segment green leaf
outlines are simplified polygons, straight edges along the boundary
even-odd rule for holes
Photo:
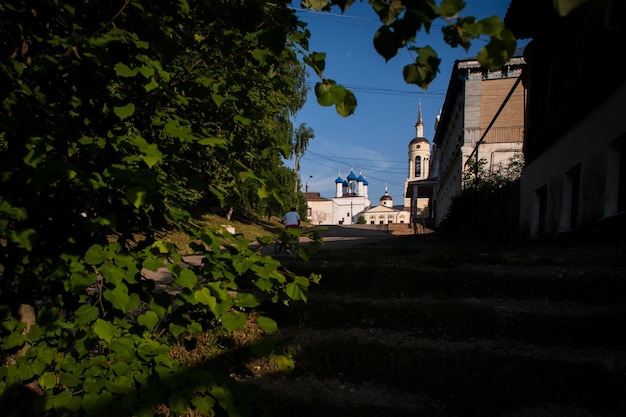
[[[119,107],[114,107],[114,113],[122,120],[124,120],[130,117],[134,114],[135,110],[135,105],[132,103],[127,104],[127,105]]]
[[[393,32],[391,30],[388,26],[382,26],[375,34],[373,42],[375,49],[385,60],[387,62],[397,54],[398,48],[403,47],[403,42],[400,36]]]
[[[81,385],[81,380],[75,377],[75,376],[68,373],[62,373],[59,378],[59,383],[64,386],[72,388]]]
[[[477,58],[482,66],[489,69],[497,69],[502,67],[513,55],[517,46],[517,42],[509,29],[505,29],[500,32],[499,37],[492,37],[490,42],[479,51]]]
[[[132,187],[128,189],[126,194],[126,198],[134,207],[138,208],[144,203],[148,196],[147,190],[143,187]]]
[[[108,343],[110,343],[114,336],[115,336],[116,328],[113,324],[107,321],[101,319],[97,319],[94,325],[94,331],[97,336]]]
[[[337,86],[336,82],[333,80],[325,79],[321,82],[319,82],[315,84],[315,86],[314,91],[319,103],[319,98],[325,94],[326,93],[330,91],[330,89]],[[335,103],[331,103],[327,105],[331,105]]]
[[[235,122],[241,124],[245,126],[250,126],[251,122],[252,122],[251,119],[238,115],[235,115],[233,119]]]
[[[121,63],[117,63],[114,68],[117,75],[124,77],[133,77],[137,75],[138,71],[137,69],[132,69],[125,64]]]
[[[258,301],[254,295],[249,293],[238,293],[235,298],[234,302],[237,306],[245,308],[250,308],[255,307],[259,305]]]
[[[306,8],[311,8],[312,11],[316,11],[323,10],[328,6],[329,6],[329,0],[302,0],[301,3],[301,7]]]
[[[11,241],[15,243],[20,247],[27,250],[32,250],[34,244],[37,240],[37,234],[35,230],[30,228],[28,228],[16,232],[11,230]]]
[[[102,246],[95,244],[90,247],[87,252],[85,256],[85,260],[88,264],[97,266],[101,264],[105,261],[104,250]]]
[[[167,345],[162,345],[156,341],[146,341],[138,347],[137,352],[142,358],[147,359],[157,356],[165,352],[166,354],[168,351]]]
[[[143,261],[142,266],[142,267],[151,271],[156,271],[164,265],[163,259],[159,257],[148,257]],[[168,251],[166,250],[165,254]]]
[[[183,393],[175,392],[170,397],[168,403],[170,409],[175,413],[182,415],[186,412],[189,405],[189,401],[187,397]]]
[[[306,301],[307,299],[308,280],[303,277],[296,277],[295,281],[287,284],[286,288],[286,292],[289,297],[294,300],[301,300]]]
[[[573,10],[574,10],[589,1],[587,0],[553,0],[555,11],[556,9],[561,17],[565,17]]]
[[[154,68],[152,67],[146,66],[142,66],[137,68],[140,74],[146,78],[146,79],[150,79],[155,80],[153,78],[156,72]]]
[[[325,63],[326,53],[315,52],[308,55],[303,58],[303,62],[307,65],[314,69],[318,77],[322,78],[322,75],[325,69]]]
[[[73,396],[71,392],[67,391],[63,391],[55,397],[53,401],[54,407],[60,415],[65,415],[68,413],[75,413],[80,410],[82,405],[82,401],[81,397],[77,396]]]
[[[453,17],[459,14],[466,5],[464,0],[442,0],[441,4],[436,9],[437,13],[444,17]]]
[[[347,90],[342,86],[334,86],[329,88],[319,96],[317,98],[318,103],[323,106],[327,106],[336,105],[340,103],[345,99],[347,94]]]
[[[423,48],[411,48],[419,54],[414,64],[411,64],[404,67],[403,72],[404,79],[407,84],[415,84],[426,90],[430,84],[436,77],[437,72],[439,72],[439,65],[441,61],[434,50],[431,47],[427,46]]]
[[[278,329],[277,322],[272,319],[268,317],[262,316],[257,316],[256,321],[257,325],[263,330],[268,333],[273,333],[277,331]]]
[[[221,107],[227,100],[228,102],[228,98],[223,96],[216,93],[213,93],[211,96],[212,99],[215,104],[219,107]]]
[[[336,110],[339,115],[343,117],[347,117],[353,114],[356,109],[357,105],[357,100],[351,90],[347,90],[344,98],[341,102],[336,105]]]
[[[130,310],[129,306],[130,298],[127,287],[124,283],[120,283],[114,287],[113,290],[105,290],[103,294],[104,298],[112,304],[116,308],[120,310],[125,313]]]
[[[203,328],[201,324],[197,322],[192,322],[187,326],[187,330],[192,334],[198,334],[202,332],[203,330]]]
[[[148,311],[138,316],[138,323],[143,326],[149,329],[153,328],[157,325],[159,321],[159,316],[158,318],[157,314],[152,311]]]
[[[247,315],[240,313],[234,313],[227,312],[220,316],[221,323],[227,331],[232,332],[245,326],[247,319]]]
[[[36,169],[46,158],[46,154],[44,150],[37,146],[33,146],[29,151],[23,159],[24,163]]]
[[[0,345],[4,350],[9,350],[18,347],[22,346],[25,342],[25,337],[20,333],[22,332],[14,331],[7,336],[4,336]]]
[[[97,319],[99,315],[99,311],[96,307],[89,305],[82,305],[76,310],[75,315],[75,319],[76,323],[80,325],[84,325],[92,322]]]
[[[198,280],[197,277],[193,271],[187,268],[183,268],[174,278],[174,283],[184,288],[192,289],[196,285]]]
[[[159,86],[158,82],[153,78],[152,77],[148,83],[144,85],[144,89],[148,92],[152,91],[158,88]]]
[[[283,355],[277,355],[274,359],[278,368],[281,372],[291,372],[295,368],[295,364],[293,360],[287,356]]]
[[[198,144],[206,146],[213,146],[211,147],[220,146],[226,144],[226,141],[222,139],[215,137],[207,137],[197,141]]]
[[[170,323],[168,327],[169,331],[176,337],[177,337],[185,331],[187,329],[183,326],[181,326],[174,323]]]
[[[83,291],[87,288],[94,284],[97,280],[97,276],[94,274],[88,274],[84,271],[78,271],[71,274],[70,277],[71,290],[77,292]]]
[[[47,373],[42,374],[38,380],[39,385],[45,390],[50,390],[56,386],[56,378],[54,374],[50,372],[45,372]]]
[[[138,141],[138,145],[142,153],[141,157],[148,167],[151,168],[157,163],[163,160],[163,155],[156,144],[149,144],[144,141]]]
[[[195,396],[191,398],[191,402],[196,409],[201,413],[205,415],[215,415],[213,408],[216,403],[215,399],[210,396]],[[153,417],[151,416],[145,416],[148,417]]]
[[[202,304],[209,306],[210,310],[216,315],[217,300],[210,292],[207,288],[202,288],[194,293],[195,300]]]

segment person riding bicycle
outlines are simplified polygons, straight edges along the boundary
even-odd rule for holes
[[[295,207],[293,207],[283,216],[282,221],[286,228],[299,228],[300,226],[301,220],[300,216]]]
[[[297,211],[296,207],[291,207],[290,211],[289,211],[283,216],[282,221],[286,229],[295,228],[300,228],[301,219],[299,214]],[[291,254],[290,249],[287,249],[287,254]]]

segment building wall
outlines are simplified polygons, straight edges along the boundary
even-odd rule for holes
[[[623,201],[626,192],[624,150],[626,146],[626,82],[622,82],[611,96],[584,119],[572,123],[571,127],[559,140],[524,167],[521,180],[520,235],[527,238],[539,237],[568,232],[583,234],[589,234],[601,228],[603,220],[608,221],[614,216],[626,210]]]
[[[332,224],[333,206],[332,200],[325,200],[308,200],[307,203],[310,213],[307,217],[311,224],[315,225]]]
[[[371,205],[371,201],[363,196],[356,196],[354,197],[345,197],[332,199],[333,205],[333,210],[332,223],[325,223],[328,224],[345,224],[347,225],[356,223],[359,214]]]
[[[382,206],[378,206],[359,214],[364,217],[367,224],[383,225],[399,223],[403,223],[410,224],[410,213],[407,211],[390,208],[385,208]]]
[[[434,141],[436,146],[432,158],[439,171],[433,174],[439,178],[436,200],[436,225],[448,214],[453,198],[463,190],[463,173],[468,169],[467,162],[472,157],[486,160],[485,170],[491,170],[493,165],[506,162],[514,155],[522,152],[525,98],[525,91],[521,83],[517,83],[516,88],[504,107],[500,108],[518,79],[525,64],[524,58],[519,56],[511,59],[505,67],[496,71],[489,71],[481,68],[475,60],[459,61],[455,64],[440,120],[437,126]]]

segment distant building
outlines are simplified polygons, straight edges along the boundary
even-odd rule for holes
[[[368,209],[358,214],[359,217],[363,216],[366,224],[371,224],[384,225],[398,223],[409,223],[410,215],[408,211],[405,211],[403,206],[394,206],[392,197],[388,193],[386,188],[384,195],[379,198],[379,205]]]
[[[313,224],[319,225],[342,224],[351,224],[356,223],[359,214],[371,206],[371,202],[368,197],[368,189],[369,183],[362,175],[356,176],[352,170],[349,174],[344,180],[340,175],[335,181],[336,192],[334,197],[329,199],[321,197],[318,193],[304,193],[308,208],[307,219]]]
[[[303,193],[307,203],[307,220],[316,225],[345,225],[356,224],[360,217],[364,218],[366,224],[377,224],[410,223],[410,213],[401,206],[393,206],[393,200],[386,189],[384,195],[380,197],[378,206],[372,207],[368,195],[368,182],[363,175],[356,176],[352,170],[349,174],[344,180],[340,175],[335,181],[336,189],[335,198],[322,198],[319,193],[313,192]]]
[[[415,225],[420,224],[425,227],[432,229],[434,228],[430,219],[434,218],[435,212],[435,202],[434,197],[437,187],[437,179],[431,177],[431,143],[424,137],[424,133],[421,108],[421,103],[418,102],[418,114],[416,126],[416,136],[408,143],[408,175],[404,189],[404,211],[409,212],[409,221]]]

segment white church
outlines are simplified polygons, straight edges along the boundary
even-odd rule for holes
[[[304,196],[307,202],[307,220],[315,225],[333,225],[342,224],[346,225],[359,223],[374,224],[411,223],[410,208],[410,198],[405,197],[401,205],[394,206],[393,200],[386,188],[384,194],[379,198],[377,206],[372,206],[368,194],[368,181],[360,172],[357,177],[352,168],[346,178],[342,178],[341,171],[335,182],[335,196],[331,198],[325,198],[314,192],[305,192]],[[408,176],[404,188],[406,191],[408,182],[428,178],[429,172],[430,150],[430,143],[423,136],[423,125],[420,102],[418,106],[418,114],[416,126],[416,137],[409,142],[408,148]],[[429,203],[417,201],[418,205]]]

